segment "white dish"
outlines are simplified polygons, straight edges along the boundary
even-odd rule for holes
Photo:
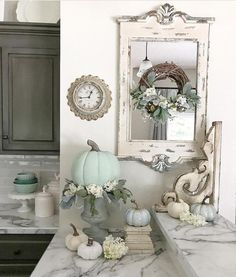
[[[17,20],[21,22],[32,22],[51,23],[57,23],[60,17],[60,1],[45,1],[25,0],[19,0],[17,6],[16,12],[17,16]]]

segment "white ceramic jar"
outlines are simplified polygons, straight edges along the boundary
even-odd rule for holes
[[[46,191],[47,190],[47,186],[44,186],[43,188],[43,192],[37,193],[35,199],[35,215],[38,217],[49,217],[53,215],[54,213],[54,200],[52,194]]]

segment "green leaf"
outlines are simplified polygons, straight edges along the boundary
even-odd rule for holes
[[[82,189],[78,191],[77,194],[81,197],[83,198],[87,196],[88,194],[86,189]]]
[[[157,109],[153,114],[154,117],[158,117],[161,112],[161,108],[159,106]]]
[[[147,77],[148,81],[148,82],[151,86],[155,80],[156,76],[155,72],[151,71],[148,75]]]
[[[126,202],[128,197],[123,191],[122,195],[122,199],[125,204],[126,204]]]
[[[188,82],[184,85],[183,90],[183,94],[187,94],[187,93],[191,92],[192,88],[191,84],[192,83]]]
[[[161,122],[164,123],[167,121],[170,116],[169,112],[167,110],[163,109],[162,108],[161,115]]]
[[[140,105],[145,105],[149,102],[147,100],[141,99],[143,100],[140,100],[139,104],[140,102]]]
[[[121,197],[121,193],[119,189],[117,189],[113,191],[114,198],[115,197],[118,201]]]
[[[169,113],[166,109],[159,108],[159,113],[154,114],[156,113],[154,112],[153,116],[154,120],[163,124],[163,123],[167,123],[166,122],[171,115]]]

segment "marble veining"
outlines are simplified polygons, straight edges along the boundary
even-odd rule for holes
[[[40,218],[35,216],[34,212],[25,213],[21,213],[17,212],[17,208],[19,208],[19,204],[8,204],[4,204],[0,204],[0,234],[55,234],[58,228],[59,220],[58,214],[51,217],[45,218]]]
[[[201,227],[196,227],[179,221],[170,217],[165,213],[155,213],[154,216],[158,225],[165,237],[168,244],[180,262],[183,262],[183,266],[187,272],[192,272],[194,276],[203,277],[201,276],[228,277],[236,277],[236,264],[235,260],[236,254],[236,226],[221,216],[217,216],[214,222]]]
[[[76,255],[77,254],[66,249],[64,243],[64,238],[68,230],[60,229],[54,237],[48,248],[39,262],[32,274],[31,277],[96,277],[94,276],[107,277],[123,276],[132,277],[143,277],[147,276],[150,277],[154,276],[163,277],[180,277],[170,259],[167,252],[161,248],[158,249],[155,254],[144,254],[126,255],[121,260],[111,261],[106,260],[102,257],[96,260],[90,260],[92,261],[84,260]]]

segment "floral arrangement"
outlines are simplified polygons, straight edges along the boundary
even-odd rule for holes
[[[131,96],[134,101],[134,108],[141,110],[144,118],[152,119],[154,122],[158,122],[165,123],[169,119],[173,118],[173,112],[184,112],[188,110],[194,109],[199,103],[200,97],[192,89],[190,82],[187,82],[183,87],[182,91],[179,91],[176,96],[166,97],[162,96],[160,91],[155,87],[156,81],[156,77],[155,73],[151,71],[147,76],[147,80],[145,80],[146,85],[141,85],[130,92]]]
[[[110,234],[107,238],[106,236],[104,243],[103,241],[103,246],[104,256],[105,258],[114,260],[119,259],[123,256],[128,252],[128,248],[125,244],[124,240],[123,239],[119,237],[115,238],[111,235]]]
[[[180,220],[184,222],[186,222],[193,225],[197,227],[199,226],[203,226],[203,225],[207,224],[205,220],[205,217],[204,217],[200,215],[196,215],[191,213],[192,212],[186,211],[188,212],[184,212],[180,214]]]
[[[94,184],[90,184],[85,186],[75,183],[71,180],[66,179],[66,184],[62,194],[62,200],[60,205],[63,209],[67,209],[71,207],[73,203],[77,203],[81,199],[88,199],[90,203],[90,209],[92,216],[99,214],[95,208],[95,200],[98,198],[105,198],[109,203],[113,200],[122,200],[125,204],[127,200],[132,196],[132,192],[124,187],[126,180],[115,180],[109,181],[102,185],[102,186]]]

